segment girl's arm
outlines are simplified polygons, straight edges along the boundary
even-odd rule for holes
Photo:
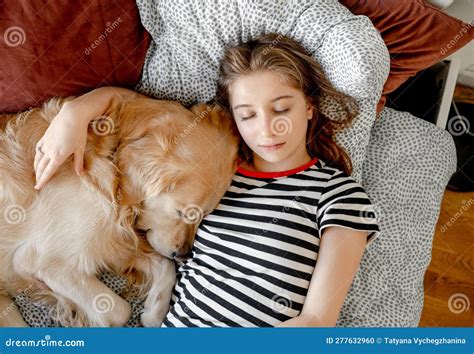
[[[36,152],[34,162],[34,167],[36,178],[36,189],[42,188],[69,156],[74,155],[74,164],[75,170],[78,175],[82,175],[84,154],[87,138],[87,131],[89,122],[95,118],[104,114],[115,99],[121,100],[138,94],[133,91],[121,88],[113,87],[102,87],[74,99],[63,104],[59,112],[53,120],[43,136],[38,142],[36,146]]]
[[[331,327],[335,326],[342,306],[359,266],[367,241],[368,232],[362,231],[357,231],[336,226],[331,226],[324,229],[320,244],[320,250],[304,304],[300,315],[282,323],[276,327]]]

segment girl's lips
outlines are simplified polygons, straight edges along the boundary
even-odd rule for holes
[[[260,145],[260,147],[267,151],[273,151],[278,149],[286,143],[281,143],[279,144],[270,145],[264,146],[265,145]]]

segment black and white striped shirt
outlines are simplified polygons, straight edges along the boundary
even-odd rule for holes
[[[270,327],[300,315],[317,259],[322,229],[329,226],[336,226],[369,232],[368,241],[373,241],[379,232],[373,207],[366,193],[358,183],[342,171],[329,167],[322,160],[314,159],[309,163],[287,172],[257,172],[238,169],[229,188],[215,210],[204,218],[198,229],[191,257],[179,264],[178,277],[173,293],[170,310],[162,327]]]

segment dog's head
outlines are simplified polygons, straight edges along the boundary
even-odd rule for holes
[[[121,116],[127,121],[132,120],[131,128],[127,122],[123,124],[118,166],[122,174],[121,187],[125,197],[125,204],[138,205],[137,228],[145,231],[147,239],[154,249],[163,255],[171,258],[188,254],[191,249],[198,226],[203,218],[215,208],[229,186],[236,169],[237,147],[238,141],[228,117],[219,108],[201,105],[194,108],[192,112],[175,103],[155,100],[135,100],[140,102],[130,102],[128,110],[126,105]],[[126,115],[133,112],[130,117]]]

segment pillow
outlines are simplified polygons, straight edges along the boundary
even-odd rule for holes
[[[77,95],[99,86],[112,85],[133,87],[138,83],[149,42],[149,37],[140,22],[135,0],[112,1],[86,0],[78,2],[72,2],[64,0],[50,1],[35,1],[19,0],[2,2],[0,22],[0,112],[15,112],[39,105],[50,97]]]
[[[212,100],[215,95],[219,64],[226,47],[247,41],[258,35],[271,32],[284,34],[300,42],[318,60],[329,79],[336,88],[356,98],[360,106],[360,114],[354,125],[337,136],[337,140],[347,151],[353,163],[354,171],[352,176],[361,183],[362,168],[371,128],[375,119],[375,107],[380,98],[382,87],[389,70],[388,52],[382,39],[367,17],[353,15],[350,11],[335,0],[271,1],[221,1],[217,0],[179,1],[139,0],[137,3],[143,23],[153,39],[145,62],[142,80],[137,87],[138,91],[157,98],[177,100],[185,105]]]
[[[384,327],[388,326],[403,327],[414,327],[418,326],[423,307],[424,289],[423,284],[425,273],[431,261],[432,242],[445,189],[451,176],[456,170],[456,151],[453,138],[449,132],[410,114],[385,107],[373,127],[364,167],[364,187],[374,206],[381,233],[380,237],[366,250],[360,264],[360,269],[355,278],[341,312],[338,325],[343,326]]]
[[[408,0],[404,1],[392,0],[340,0],[341,3],[351,10],[354,14],[368,16],[382,36],[389,50],[391,60],[390,73],[383,89],[383,95],[378,105],[377,112],[381,111],[385,104],[387,94],[394,91],[417,72],[427,68],[447,57],[471,41],[474,37],[474,32],[472,24],[468,24],[448,15],[432,5],[427,4],[422,0]]]
[[[219,64],[226,46],[244,42],[258,35],[270,32],[282,33],[301,42],[320,63],[328,78],[336,88],[354,97],[359,103],[360,113],[353,126],[338,135],[337,140],[348,152],[354,167],[353,178],[361,183],[363,166],[371,128],[375,120],[375,109],[389,70],[389,57],[387,49],[381,37],[367,17],[354,15],[335,0],[311,0],[291,1],[255,0],[250,1],[228,0],[177,0],[173,1],[151,0],[137,0],[142,22],[153,38],[144,65],[142,79],[135,89],[156,98],[177,100],[186,105],[212,100],[215,95]],[[54,326],[46,308],[39,308],[26,299],[16,298],[17,303],[27,323],[36,326]],[[133,311],[129,326],[139,326],[140,303],[129,298]],[[113,287],[114,284],[122,284],[116,275],[101,278],[106,285],[120,293],[119,287]]]

